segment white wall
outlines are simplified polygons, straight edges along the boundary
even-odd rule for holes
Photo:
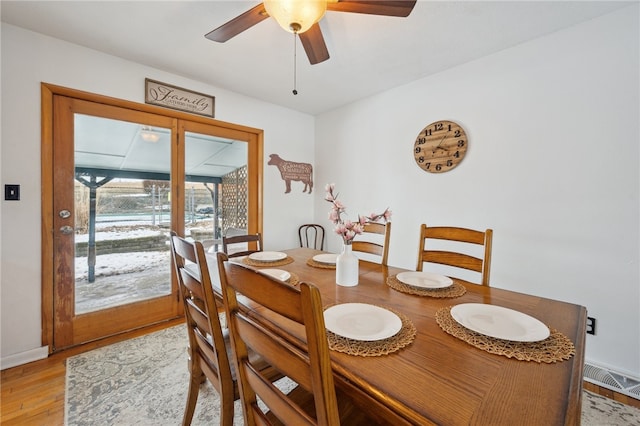
[[[264,129],[264,221],[265,225],[264,240],[266,249],[282,249],[297,245],[297,229],[294,225],[309,222],[313,214],[313,196],[302,192],[302,185],[294,182],[291,194],[284,195],[284,184],[276,167],[266,165],[269,153],[277,153],[289,160],[313,163],[314,118],[310,116],[167,73],[2,23],[1,37],[2,70],[2,142],[1,161],[2,183],[21,184],[21,201],[2,201],[1,220],[2,260],[0,265],[1,305],[1,354],[4,368],[6,359],[29,358],[41,345],[41,283],[40,252],[41,243],[40,220],[40,83],[44,82],[137,102],[144,103],[144,81],[146,77],[216,96],[216,119],[257,128]]]
[[[394,211],[389,264],[415,269],[420,224],[461,226],[479,229],[494,228],[494,240],[491,285],[583,305],[597,321],[597,336],[587,336],[586,356],[589,361],[640,378],[639,175],[639,48],[638,3],[615,13],[414,82],[316,117],[316,184],[335,182],[351,216],[389,207]],[[445,119],[456,121],[465,127],[471,146],[459,167],[444,174],[427,174],[415,164],[412,150],[416,136],[428,123]],[[327,217],[329,205],[316,193],[315,220],[330,227]],[[329,237],[332,250],[339,250],[339,237]]]

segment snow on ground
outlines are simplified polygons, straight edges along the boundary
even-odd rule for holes
[[[150,251],[148,252],[141,252],[119,253],[100,255],[96,256],[95,277],[104,276],[118,275],[157,269],[170,265],[171,259],[170,251]],[[75,260],[75,268],[76,280],[87,279],[88,275],[88,266],[87,257],[77,257]]]
[[[171,268],[171,253],[169,249],[165,251],[151,251],[105,254],[96,256],[95,277],[117,275]],[[167,235],[167,244],[169,234],[167,230],[152,226],[147,222],[130,222],[109,222],[97,223],[95,237],[96,241],[129,239],[152,236],[162,234]],[[75,257],[75,267],[76,281],[86,280],[88,276],[88,268],[87,257]],[[75,234],[75,242],[88,242],[88,234]],[[201,225],[200,222],[192,225]]]
[[[95,277],[127,274],[152,270],[160,268],[165,268],[170,265],[171,259],[170,251],[147,251],[96,255]],[[168,231],[162,230],[143,222],[110,222],[106,223],[96,223],[95,241],[131,239],[166,234],[168,235]],[[75,267],[76,281],[88,279],[88,266],[87,257],[75,257]],[[88,234],[75,234],[75,242],[88,242]]]
[[[167,233],[158,230],[148,229],[136,229],[132,230],[124,229],[126,230],[108,232],[98,231],[95,234],[95,241],[110,240],[116,240],[129,239],[153,236]],[[88,234],[75,234],[75,242],[88,242]]]
[[[80,314],[141,300],[145,300],[169,294],[171,293],[171,277],[170,273],[172,266],[171,254],[170,250],[157,251],[135,252],[96,255],[95,280],[92,284],[88,282],[88,260],[86,256],[75,258],[75,272],[76,276],[75,295],[75,314]],[[96,223],[96,241],[135,238],[153,235],[164,234],[168,236],[168,230],[143,223],[111,223]],[[77,234],[75,238],[77,242],[89,240],[87,234]],[[203,226],[201,223],[193,223],[191,227]],[[187,235],[191,232],[187,229]]]

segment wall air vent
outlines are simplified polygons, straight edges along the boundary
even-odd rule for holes
[[[628,396],[640,400],[640,379],[628,377],[622,374],[611,371],[601,367],[596,366],[592,364],[586,363],[584,370],[584,379],[589,382]]]

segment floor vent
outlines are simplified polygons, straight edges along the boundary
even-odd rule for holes
[[[640,400],[640,380],[628,377],[618,373],[607,370],[601,367],[586,363],[584,370],[584,379],[589,382],[628,396]]]

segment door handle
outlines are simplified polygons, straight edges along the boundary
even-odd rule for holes
[[[69,210],[62,210],[59,212],[59,216],[64,219],[69,218],[71,214]]]
[[[72,234],[74,230],[73,227],[69,226],[63,226],[60,228],[60,232],[65,235]]]

